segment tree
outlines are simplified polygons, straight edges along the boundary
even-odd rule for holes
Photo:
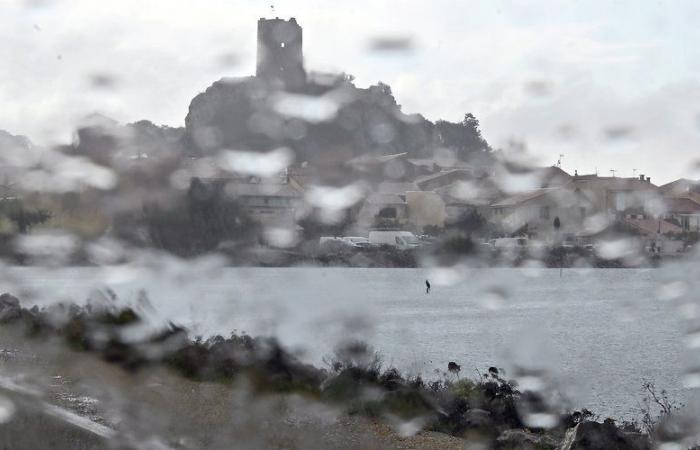
[[[461,160],[466,160],[478,154],[486,153],[490,153],[492,149],[481,134],[479,120],[472,114],[467,112],[461,122],[457,123],[442,120],[436,121],[436,127],[443,145],[456,151]]]
[[[310,214],[303,218],[296,222],[303,230],[303,235],[305,240],[316,240],[320,237],[325,236],[343,236],[348,228],[354,223],[353,219],[354,211],[351,207],[343,211],[343,217],[338,221],[331,223],[325,223],[321,218],[321,210],[315,210]]]
[[[481,233],[485,229],[487,222],[485,218],[475,210],[471,210],[463,213],[455,220],[447,225],[451,228],[456,228],[459,230],[464,231],[470,234],[473,233]]]
[[[223,185],[205,183],[194,177],[186,194],[166,207],[150,205],[144,209],[144,217],[149,236],[156,246],[177,254],[188,256],[199,254],[214,250],[223,242],[230,241],[241,243],[250,243],[258,230],[256,225],[248,216],[235,199],[228,198],[224,193]]]
[[[381,95],[391,97],[392,99],[394,98],[392,90],[390,86],[390,85],[380,81],[375,85],[370,87],[371,92],[372,91],[379,92]]]
[[[380,210],[377,215],[379,218],[388,219],[396,219],[397,217],[397,211],[395,207],[385,207]]]
[[[356,78],[354,75],[343,72],[343,73],[340,74],[340,79],[344,82],[350,84],[354,86],[354,82]]]
[[[11,199],[13,200],[6,200],[1,202],[0,213],[4,214],[15,226],[19,234],[27,234],[33,226],[41,224],[47,221],[51,218],[51,214],[48,210],[40,209],[27,209],[21,200]]]
[[[391,86],[387,84],[380,81],[373,86],[369,86],[369,91],[373,98],[373,102],[375,102],[392,109],[397,108],[401,108],[396,102],[396,98],[391,90]]]

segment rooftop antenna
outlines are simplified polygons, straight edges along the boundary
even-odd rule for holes
[[[559,154],[559,159],[557,161],[556,167],[561,168],[562,162],[561,162],[563,157],[566,155],[562,154]]]
[[[633,177],[636,177],[636,173],[638,169],[634,168],[632,169],[633,175]]]
[[[612,177],[615,177],[615,173],[618,171],[614,169],[610,169],[611,174],[612,172]]]

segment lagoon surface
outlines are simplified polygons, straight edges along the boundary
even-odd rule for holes
[[[156,270],[73,268],[48,271],[28,267],[6,270],[2,290],[22,293],[41,305],[58,300],[84,301],[93,289],[111,288],[122,301],[137,302],[141,290],[147,294],[151,307],[144,306],[156,320],[172,320],[187,326],[197,335],[226,334],[234,330],[255,335],[273,335],[306,360],[318,364],[343,340],[360,339],[369,343],[382,355],[385,364],[430,378],[436,376],[435,369],[445,371],[449,360],[462,364],[461,376],[475,377],[492,365],[513,373],[517,366],[543,369],[575,407],[586,407],[604,416],[637,417],[643,380],[649,380],[669,392],[672,399],[683,402],[689,399],[681,384],[685,356],[680,322],[669,304],[656,298],[660,275],[655,269],[565,269],[561,275],[557,269],[479,269],[459,271],[437,271],[425,269],[303,268],[225,268],[201,263],[180,267],[161,267]],[[434,285],[430,294],[425,293],[425,278]]]

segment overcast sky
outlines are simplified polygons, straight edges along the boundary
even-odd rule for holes
[[[359,87],[382,81],[390,84],[405,112],[420,112],[430,119],[458,120],[468,111],[480,118],[485,137],[495,147],[507,147],[511,141],[524,142],[543,164],[553,164],[562,153],[564,170],[608,174],[615,168],[618,175],[631,176],[634,169],[652,176],[652,181],[663,182],[683,176],[700,176],[691,163],[700,159],[700,1],[575,1],[569,0],[473,1],[431,0],[275,1],[273,14],[268,0],[0,0],[0,128],[44,143],[67,139],[78,118],[96,110],[123,122],[147,119],[159,124],[182,126],[191,98],[222,77],[254,74],[256,20],[263,16],[296,17],[304,29],[304,51],[308,70],[343,71],[356,75]],[[413,43],[411,50],[389,53],[370,50],[372,39],[409,37]]]

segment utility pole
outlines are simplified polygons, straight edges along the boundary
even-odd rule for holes
[[[610,169],[611,174],[612,172],[612,177],[615,177],[615,173],[618,171],[614,169]]]
[[[565,155],[563,154],[559,154],[559,159],[557,161],[556,167],[561,168],[562,164],[562,160]]]
[[[561,222],[558,216],[556,216],[553,222],[553,227],[555,231],[555,237],[557,246],[556,248],[556,252],[559,258],[560,270],[560,279],[563,275],[564,253],[564,249],[562,244],[562,240],[560,234]]]

